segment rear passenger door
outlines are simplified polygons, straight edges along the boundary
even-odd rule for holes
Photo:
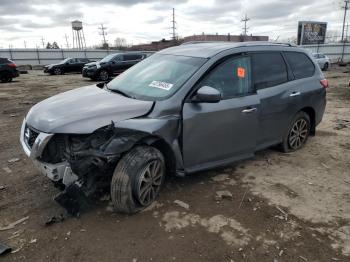
[[[290,77],[290,72],[281,52],[278,51],[274,52],[267,52],[251,53],[252,61],[253,86],[257,90],[257,94],[260,100],[260,109],[258,113],[258,123],[259,123],[257,135],[257,149],[261,149],[272,145],[281,142],[282,137],[289,122],[288,116],[294,112],[296,107],[295,103],[295,99],[292,99],[291,94],[294,86],[293,83],[289,82]]]

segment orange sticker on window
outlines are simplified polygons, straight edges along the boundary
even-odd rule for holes
[[[237,70],[237,76],[240,78],[244,78],[245,76],[245,69],[241,67],[238,67]]]

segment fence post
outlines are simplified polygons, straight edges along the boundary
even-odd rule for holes
[[[62,47],[61,52],[63,61],[65,59],[64,55],[64,51]]]
[[[13,56],[11,47],[9,47],[10,59],[13,60]]]
[[[38,48],[36,49],[37,57],[39,65],[41,64],[39,52]]]

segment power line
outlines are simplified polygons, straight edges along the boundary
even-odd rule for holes
[[[172,11],[172,22],[171,20],[172,24],[172,40],[175,41],[176,41],[176,28],[175,13],[175,8],[173,8]]]
[[[102,25],[104,24],[101,24],[101,27],[97,28],[101,31],[100,34],[101,35],[103,36],[103,44],[106,45],[107,44],[106,39],[106,37],[105,37],[107,34],[105,30],[108,29]]]
[[[249,28],[247,26],[247,22],[251,19],[247,17],[247,14],[245,14],[245,17],[241,19],[241,22],[244,22],[243,33],[244,31],[244,36],[246,36]]]
[[[349,7],[348,6],[348,5],[350,1],[350,0],[344,0],[345,6],[342,7],[343,10],[344,8],[344,15],[343,19],[342,34],[341,40],[343,43],[344,39],[344,36],[345,26],[347,11]]]
[[[41,40],[43,48],[45,48],[45,44],[43,36],[42,35]]]

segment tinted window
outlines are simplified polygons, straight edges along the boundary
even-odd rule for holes
[[[252,93],[251,76],[251,61],[250,57],[238,57],[234,58],[231,58],[219,65],[213,70],[200,82],[200,86],[209,86],[217,89],[221,92],[224,99],[232,97],[246,95]]]
[[[261,89],[270,87],[278,85],[287,82],[288,78],[286,65],[282,56],[280,53],[257,53],[252,55],[252,67],[253,81],[255,89]]]
[[[141,59],[141,55],[131,54],[129,55],[124,55],[124,61],[128,61],[139,60]]]
[[[315,66],[306,54],[297,52],[286,52],[284,53],[288,63],[290,66],[296,79],[307,78],[305,77],[310,77],[314,74],[315,70]]]

